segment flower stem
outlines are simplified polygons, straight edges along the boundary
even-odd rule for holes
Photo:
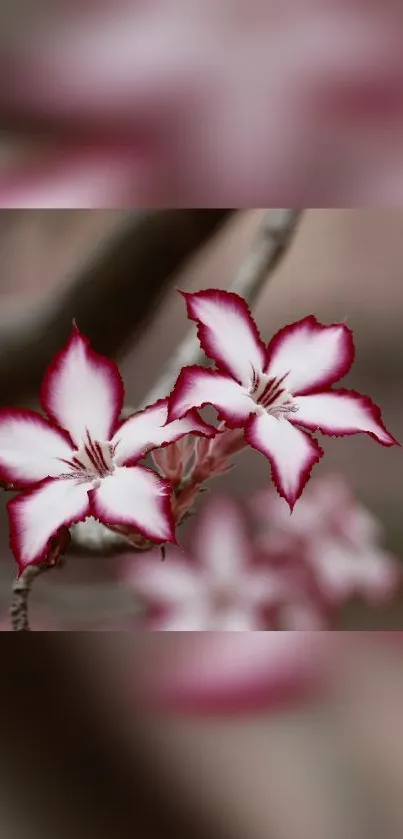
[[[61,559],[68,547],[70,540],[70,534],[68,528],[62,527],[51,541],[50,552],[43,562],[33,565],[28,565],[15,581],[13,587],[13,596],[10,611],[12,631],[30,631],[28,606],[29,602],[29,598],[33,584],[36,578],[43,573],[61,564]]]

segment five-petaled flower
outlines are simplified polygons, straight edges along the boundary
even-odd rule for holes
[[[385,446],[398,444],[383,425],[379,408],[367,397],[345,389],[332,390],[331,386],[348,372],[354,357],[354,346],[351,332],[344,324],[322,325],[311,315],[279,331],[266,346],[263,342],[245,301],[234,293],[213,289],[191,294],[184,292],[189,316],[198,326],[198,335],[203,351],[216,362],[217,370],[205,369],[197,365],[182,368],[169,402],[168,419],[174,421],[184,416],[189,409],[212,404],[229,427],[243,427],[246,441],[270,460],[274,482],[280,495],[284,496],[292,508],[303,490],[313,466],[324,455],[317,440],[305,431],[319,431],[336,436],[365,432]]]
[[[124,581],[148,607],[144,628],[159,631],[253,631],[271,628],[270,612],[288,601],[292,594],[289,585],[266,560],[260,562],[249,536],[241,508],[231,499],[214,497],[199,515],[192,539],[192,555],[185,555],[177,550],[169,551],[166,561],[162,563],[159,553],[139,555],[131,559],[124,571]]]
[[[84,520],[89,514],[108,525],[124,525],[135,529],[154,542],[176,541],[170,499],[172,486],[153,471],[137,463],[151,449],[171,442],[189,433],[211,436],[216,430],[203,422],[193,410],[180,422],[167,424],[167,400],[161,400],[119,424],[119,418],[123,405],[124,389],[117,365],[94,351],[75,326],[68,344],[56,357],[45,374],[41,392],[41,404],[48,418],[30,410],[0,410],[0,477],[22,491],[8,503],[12,548],[20,568],[42,560],[46,556],[49,540],[61,526]]]

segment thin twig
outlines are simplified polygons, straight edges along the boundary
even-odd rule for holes
[[[271,277],[281,260],[289,249],[302,214],[301,210],[282,209],[267,211],[250,249],[231,282],[228,286],[228,290],[239,294],[252,306],[263,286]],[[190,364],[203,363],[204,354],[201,350],[195,329],[191,329],[180,344],[165,366],[161,375],[143,400],[143,406],[147,406],[170,392],[182,367]],[[125,414],[130,415],[127,408]]]
[[[21,574],[15,581],[13,587],[13,597],[10,609],[12,631],[30,631],[28,608],[29,598],[32,588],[34,582],[37,577],[58,565],[70,542],[70,536],[68,528],[62,527],[51,541],[51,547],[48,556],[44,562],[33,565],[27,566]]]

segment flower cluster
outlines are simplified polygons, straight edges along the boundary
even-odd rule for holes
[[[0,478],[4,485],[19,492],[8,504],[12,548],[20,569],[46,559],[50,540],[62,528],[92,517],[126,537],[139,549],[176,541],[175,526],[189,514],[204,481],[227,470],[235,453],[248,444],[261,452],[270,462],[276,490],[293,508],[323,451],[311,432],[319,430],[332,436],[365,432],[385,446],[397,444],[382,423],[379,409],[366,397],[345,389],[333,390],[333,384],[349,370],[355,353],[351,334],[344,324],[321,326],[312,315],[283,329],[265,346],[243,298],[225,291],[209,290],[185,295],[189,318],[196,322],[202,350],[216,362],[216,370],[192,365],[181,370],[172,394],[121,422],[124,391],[117,365],[96,353],[75,325],[67,346],[58,354],[45,374],[40,399],[45,416],[32,410],[8,409],[0,411]],[[221,421],[217,427],[206,423],[197,412],[206,405],[213,405]],[[153,450],[152,461],[147,465],[140,462]]]
[[[330,622],[337,617],[339,608],[352,597],[360,597],[375,605],[392,598],[401,582],[401,565],[381,545],[382,530],[379,521],[362,505],[357,502],[351,490],[340,476],[329,476],[312,481],[291,517],[284,501],[270,490],[261,492],[250,504],[258,525],[258,544],[261,551],[291,576],[304,569],[305,583],[317,608]]]
[[[188,556],[174,548],[169,553],[169,561],[162,563],[157,552],[124,563],[123,579],[145,606],[144,628],[156,630],[197,631],[232,630],[316,630],[340,627],[341,608],[354,596],[360,596],[372,603],[381,602],[394,596],[402,579],[398,561],[379,546],[380,525],[367,510],[359,504],[341,479],[330,477],[314,480],[292,516],[283,499],[270,489],[252,499],[250,521],[241,505],[228,498],[212,497],[198,517],[190,541],[192,548]]]

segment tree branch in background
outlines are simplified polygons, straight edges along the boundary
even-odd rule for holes
[[[77,274],[73,281],[32,310],[23,312],[19,317],[11,317],[7,311],[0,314],[0,405],[19,404],[33,397],[37,393],[46,366],[67,339],[74,318],[98,352],[110,356],[120,356],[128,344],[138,336],[157,306],[160,298],[173,276],[191,256],[211,238],[231,215],[229,210],[152,210],[128,212],[126,219],[111,235],[104,245]]]

